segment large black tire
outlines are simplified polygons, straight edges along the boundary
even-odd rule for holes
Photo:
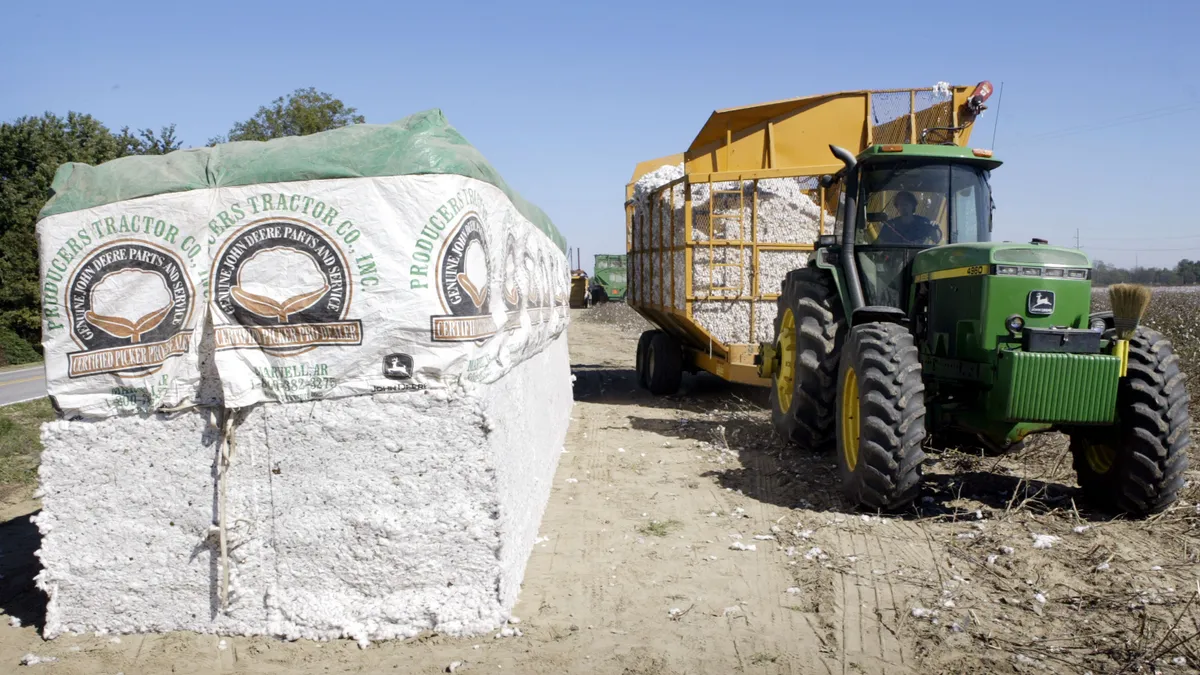
[[[640,388],[649,389],[649,380],[647,371],[648,353],[649,346],[654,336],[662,331],[656,330],[649,330],[643,332],[639,338],[636,355],[636,369],[638,384]]]
[[[781,394],[780,373],[774,373],[770,397],[774,427],[783,440],[813,451],[824,452],[834,448],[835,432],[835,403],[839,356],[846,332],[843,307],[831,275],[826,271],[811,267],[791,271],[782,283],[774,326],[776,348],[789,342],[780,338],[788,310],[794,316],[790,342],[795,345],[792,355],[780,354],[781,364],[790,357],[794,359],[794,373],[790,386],[785,379]]]
[[[593,288],[591,293],[593,304],[608,303],[608,296],[603,288]]]
[[[924,390],[918,351],[910,332],[901,325],[887,323],[868,323],[852,328],[844,346],[837,386],[836,425],[839,451],[838,462],[844,495],[852,502],[875,509],[893,511],[908,506],[919,492],[925,455],[921,446],[926,436]]]
[[[1088,501],[1097,508],[1141,517],[1162,511],[1175,501],[1183,485],[1191,442],[1188,410],[1190,401],[1183,373],[1170,342],[1155,330],[1139,327],[1130,342],[1127,376],[1118,385],[1116,428],[1081,429],[1071,435],[1071,451],[1078,481]]]
[[[670,395],[677,392],[682,382],[683,356],[681,345],[671,336],[663,332],[657,332],[650,341],[647,353],[646,370],[648,388],[653,395]]]

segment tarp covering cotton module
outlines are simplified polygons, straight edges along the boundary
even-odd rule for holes
[[[487,161],[435,109],[386,125],[357,125],[307,136],[117,159],[98,166],[67,164],[59,169],[37,227],[41,256],[44,343],[49,391],[66,416],[94,417],[213,404],[240,407],[263,401],[296,401],[494,382],[515,365],[539,352],[566,328],[569,281],[564,239],[543,212],[513,191]]]

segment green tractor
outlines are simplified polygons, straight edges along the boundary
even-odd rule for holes
[[[599,254],[595,256],[594,268],[590,292],[593,304],[611,301],[624,301],[627,288],[627,255]]]
[[[806,267],[790,272],[782,284],[773,342],[759,346],[759,375],[771,378],[772,423],[785,440],[817,451],[836,448],[843,492],[853,503],[891,512],[908,506],[919,493],[926,439],[963,439],[996,453],[1018,446],[1031,433],[1057,430],[1069,435],[1073,462],[1082,491],[1095,508],[1143,516],[1169,507],[1183,485],[1190,443],[1187,389],[1171,343],[1156,331],[1136,325],[1150,298],[1146,288],[1129,287],[1140,300],[1114,297],[1114,312],[1091,312],[1091,260],[1082,252],[1034,239],[1030,244],[993,242],[989,173],[1001,164],[990,152],[948,145],[872,145],[856,157],[845,149],[829,146],[845,168],[820,182],[840,194],[835,235],[822,236]]]

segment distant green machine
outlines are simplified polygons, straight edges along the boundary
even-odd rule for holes
[[[590,291],[592,296],[593,304],[610,301],[625,301],[627,286],[627,256],[623,254],[617,255],[597,254],[595,258],[594,269]]]

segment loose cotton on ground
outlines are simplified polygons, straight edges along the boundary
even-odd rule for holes
[[[561,448],[572,403],[566,336],[567,272],[563,241],[544,214],[515,194],[438,113],[425,113],[388,126],[362,125],[299,139],[237,144],[90,167],[63,166],[40,224],[48,384],[64,418],[43,427],[41,587],[49,594],[46,636],[69,631],[193,631],[367,640],[407,637],[425,630],[467,635],[497,628],[515,602]]]

